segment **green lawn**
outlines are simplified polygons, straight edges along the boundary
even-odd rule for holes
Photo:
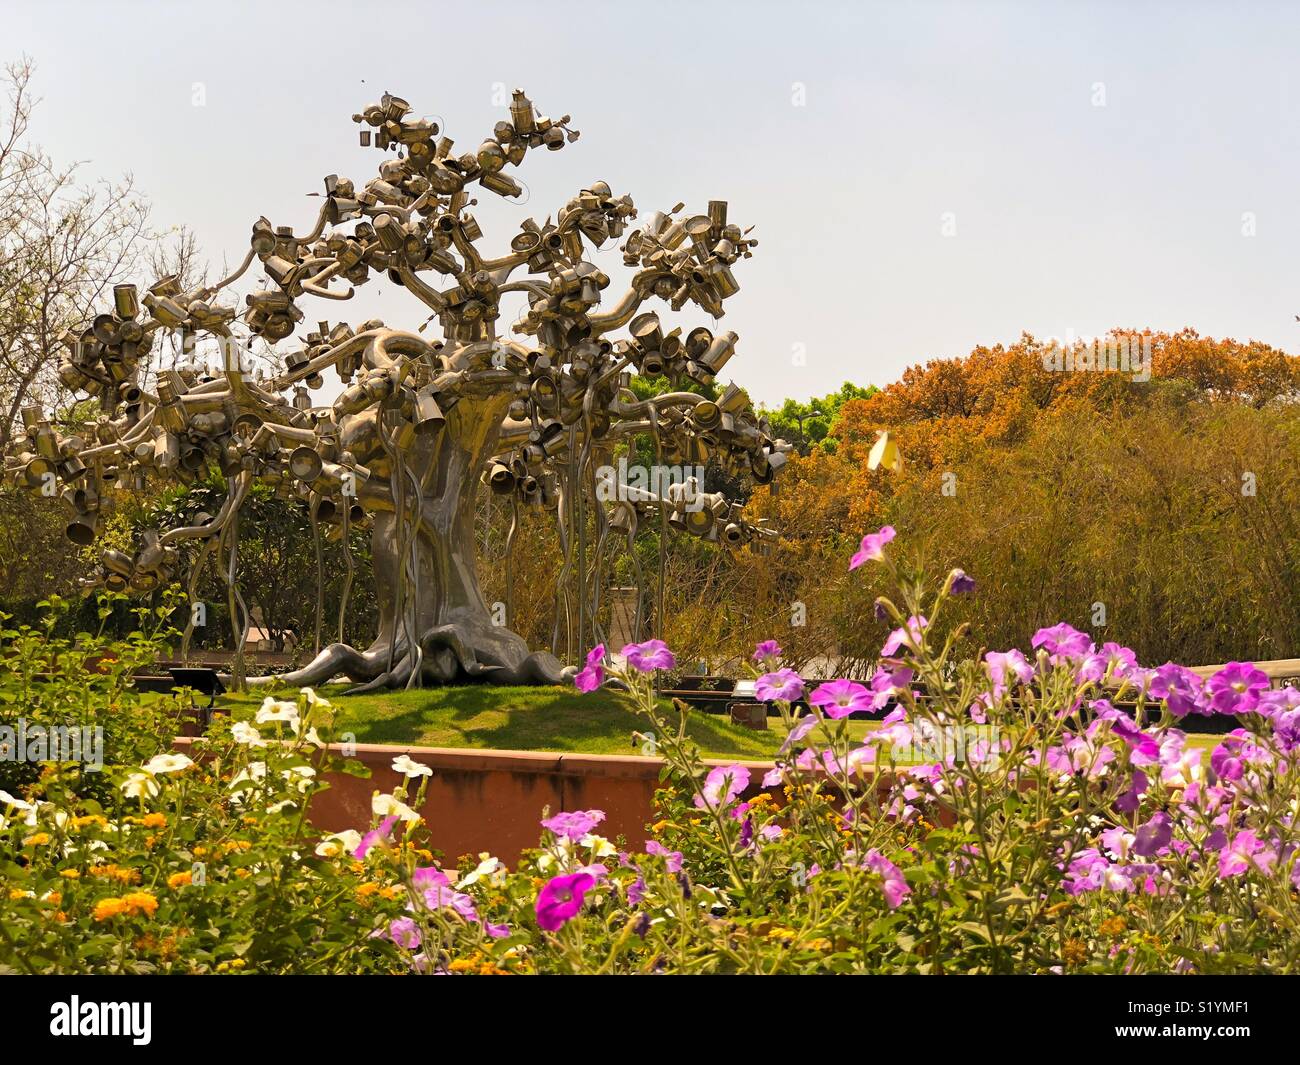
[[[632,741],[632,733],[647,730],[649,722],[634,710],[626,698],[605,689],[585,696],[568,687],[507,687],[480,685],[344,696],[345,686],[323,687],[319,693],[330,699],[337,711],[334,733],[352,732],[358,742],[424,746],[572,752],[627,755],[640,753],[641,743]],[[723,716],[690,711],[687,731],[708,757],[766,760],[774,755],[786,733],[778,717],[769,717],[769,730],[757,731],[733,725]],[[262,689],[256,694],[228,694],[220,702],[238,718],[251,717],[265,695],[296,696],[293,690]],[[1188,746],[1210,749],[1219,741],[1214,735],[1189,735]],[[850,731],[859,738],[878,725],[875,721],[850,722]],[[664,713],[672,720],[672,709],[664,702]]]
[[[509,687],[482,685],[344,696],[345,686],[319,689],[338,710],[334,732],[354,732],[357,742],[467,748],[486,748],[614,754],[640,754],[641,743],[634,743],[631,734],[648,730],[649,721],[633,709],[627,699],[607,690],[585,696],[568,687]],[[691,712],[687,731],[708,757],[768,760],[776,751],[784,735],[778,718],[770,718],[771,731],[757,731],[735,726],[722,716]],[[220,701],[239,717],[251,716],[269,688],[252,695],[227,695]]]

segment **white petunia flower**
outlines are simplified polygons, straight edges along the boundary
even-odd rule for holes
[[[414,761],[405,753],[394,758],[392,764],[392,769],[410,779],[422,776],[431,777],[432,773],[431,767]]]
[[[420,815],[407,805],[399,800],[393,795],[377,792],[372,797],[372,811],[381,818],[395,816],[404,822],[411,823],[420,821]]]
[[[484,853],[478,866],[464,877],[456,886],[457,890],[462,890],[486,877],[491,885],[504,879],[505,867],[497,858]]]
[[[251,747],[263,747],[267,745],[256,728],[247,722],[241,721],[235,723],[232,727],[232,737],[237,743]]]
[[[320,857],[331,858],[354,852],[360,845],[362,837],[359,831],[349,829],[325,837],[316,847],[315,854]]]
[[[310,788],[312,780],[316,775],[316,771],[313,767],[302,765],[304,766],[295,766],[281,772],[281,777],[297,788],[301,792],[305,792]]]
[[[293,702],[277,700],[270,696],[266,696],[255,717],[255,724],[262,724],[279,722],[290,723],[296,721],[299,716],[297,704]]]
[[[145,772],[134,772],[129,775],[123,783],[121,789],[127,798],[147,798],[156,796],[159,792],[159,786],[152,776]]]
[[[160,774],[167,774],[181,772],[195,764],[192,759],[183,754],[165,753],[154,756],[142,767],[144,771],[153,775]]]

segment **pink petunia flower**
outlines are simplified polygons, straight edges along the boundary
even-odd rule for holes
[[[882,877],[881,889],[890,908],[895,910],[912,890],[899,868],[873,848],[863,856],[863,865]]]
[[[639,644],[627,644],[621,651],[629,666],[641,672],[652,672],[656,670],[671,669],[676,665],[675,657],[662,640],[652,639]]]
[[[805,690],[804,682],[794,670],[786,668],[774,672],[765,674],[759,677],[755,686],[755,696],[761,702],[795,702],[803,697]]]
[[[891,526],[883,526],[877,533],[869,534],[862,538],[859,550],[852,557],[849,568],[853,570],[868,561],[874,561],[883,560],[883,546],[894,539],[896,534],[895,529]]]
[[[748,786],[750,779],[750,769],[740,765],[714,767],[707,776],[701,794],[695,796],[694,803],[698,808],[715,808],[728,805],[741,795]]]
[[[591,833],[606,816],[605,812],[597,809],[583,811],[564,811],[541,821],[541,826],[549,830],[557,836],[576,841]]]
[[[809,699],[812,704],[818,706],[827,717],[834,719],[843,718],[856,711],[871,711],[873,702],[873,696],[870,690],[861,684],[845,679],[838,679],[824,683],[814,690]]]

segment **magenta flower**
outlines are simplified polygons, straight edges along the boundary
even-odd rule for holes
[[[873,696],[871,691],[863,685],[847,679],[837,679],[823,684],[813,691],[809,699],[812,704],[818,706],[827,717],[834,719],[843,718],[856,711],[868,711],[872,710]]]
[[[761,702],[795,702],[802,698],[805,691],[804,682],[794,670],[784,668],[776,672],[764,674],[756,682],[755,690],[756,698]]]
[[[877,533],[869,534],[862,538],[859,550],[853,556],[850,563],[850,570],[855,569],[867,561],[883,560],[883,547],[895,538],[895,529],[891,526],[883,526]]]
[[[573,874],[556,876],[542,888],[537,897],[535,907],[538,926],[545,931],[556,931],[565,924],[579,912],[583,904],[585,893],[595,885],[595,877],[588,873],[581,872]]]
[[[376,828],[366,833],[358,846],[353,852],[353,856],[358,859],[364,859],[372,847],[387,844],[393,828],[397,821],[397,816],[388,816]]]
[[[873,848],[864,854],[863,863],[868,869],[882,877],[881,889],[890,908],[895,910],[911,890],[900,869]]]
[[[769,659],[778,659],[784,651],[775,640],[766,640],[757,644],[754,652],[752,656],[752,660],[759,663],[765,662]]]
[[[540,822],[543,827],[549,830],[557,836],[576,841],[591,833],[599,823],[605,819],[604,811],[594,809],[585,811],[569,811],[561,812]]]
[[[1269,682],[1267,675],[1250,663],[1230,662],[1208,679],[1206,688],[1212,710],[1219,713],[1233,715],[1252,711],[1258,705],[1261,693],[1269,688]]]
[[[1054,626],[1038,630],[1031,641],[1032,645],[1035,649],[1043,647],[1051,656],[1082,657],[1091,652],[1093,645],[1089,636],[1062,622]]]
[[[593,648],[586,657],[585,667],[575,677],[574,683],[576,688],[583,693],[588,693],[600,687],[604,680],[604,671],[603,666],[605,655],[605,646],[601,644]]]
[[[675,657],[662,640],[652,639],[640,644],[631,644],[624,646],[621,653],[631,667],[641,672],[652,672],[657,670],[674,668],[676,664]]]
[[[741,795],[750,783],[750,769],[740,765],[714,767],[707,776],[701,794],[695,795],[694,804],[699,808],[715,808],[728,805]]]

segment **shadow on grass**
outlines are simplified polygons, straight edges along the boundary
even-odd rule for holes
[[[338,711],[333,733],[352,732],[358,742],[613,754],[640,754],[642,742],[631,739],[634,732],[646,732],[651,726],[626,697],[607,690],[585,696],[568,687],[507,687],[476,685],[345,697],[342,686],[321,691]],[[735,726],[723,718],[692,711],[688,718],[688,734],[709,756],[766,759],[779,747],[780,733],[755,731]],[[252,716],[261,696],[232,696],[226,701],[237,717]],[[677,720],[666,702],[662,708],[669,721]]]

